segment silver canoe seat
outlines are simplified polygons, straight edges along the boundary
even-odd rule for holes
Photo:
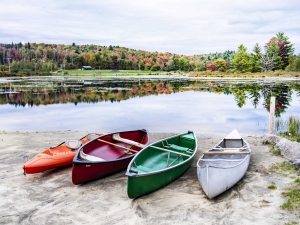
[[[65,141],[66,146],[71,149],[75,149],[79,148],[82,144],[82,142],[78,140],[74,139],[69,139]]]

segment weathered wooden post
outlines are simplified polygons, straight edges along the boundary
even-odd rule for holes
[[[272,95],[270,102],[270,111],[269,126],[269,134],[274,134],[274,123],[275,107],[275,102],[276,98],[273,96]]]

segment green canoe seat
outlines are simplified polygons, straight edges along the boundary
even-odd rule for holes
[[[143,172],[149,173],[147,172],[152,172],[153,170],[154,169],[150,168],[144,166],[140,165],[136,167],[136,170]]]
[[[186,139],[189,140],[195,140],[193,133],[186,133],[188,134],[181,135],[180,138]]]
[[[169,149],[177,151],[185,151],[183,152],[190,150],[189,148],[184,147],[173,144],[172,143],[169,147]]]

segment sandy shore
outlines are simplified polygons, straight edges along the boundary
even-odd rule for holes
[[[124,171],[93,182],[77,186],[73,185],[71,179],[71,166],[65,167],[34,175],[23,175],[22,164],[44,149],[58,144],[69,138],[80,138],[89,132],[60,131],[58,132],[0,133],[0,157],[1,161],[0,168],[0,224],[225,224],[284,224],[290,221],[295,221],[299,219],[294,214],[280,208],[285,201],[281,193],[283,188],[287,186],[291,179],[272,173],[268,170],[273,163],[284,161],[283,157],[271,155],[269,146],[262,144],[262,137],[244,136],[250,144],[252,149],[251,164],[244,178],[229,190],[212,200],[207,199],[198,182],[196,172],[196,162],[203,152],[210,148],[226,134],[197,134],[198,140],[198,152],[191,168],[178,179],[167,186],[145,196],[132,200],[127,197],[126,188],[127,178]],[[165,133],[150,133],[150,141],[153,142],[170,135]],[[277,187],[276,191],[267,188],[273,181]]]

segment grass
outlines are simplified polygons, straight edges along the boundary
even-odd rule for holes
[[[298,170],[298,168],[294,166],[294,165],[287,162],[280,162],[282,163],[278,163],[273,165],[272,166],[269,170],[271,172],[275,172],[280,174],[284,176],[291,174],[296,174]]]
[[[286,202],[281,205],[281,208],[290,211],[296,211],[300,214],[300,178],[296,178],[290,185],[291,186],[285,190],[287,191],[281,192],[283,196],[288,198]],[[275,164],[269,169],[271,171],[269,172],[274,172],[278,173],[283,176],[287,176],[292,174],[293,178],[297,174],[298,168],[294,166],[294,165],[287,162],[283,162]],[[276,187],[274,183],[267,187],[270,189],[276,189]],[[289,223],[292,224],[296,224],[294,223]]]
[[[270,152],[272,152],[272,154],[276,155],[280,155],[281,153],[280,149],[274,149]]]
[[[249,72],[245,73],[241,73],[226,71],[228,72],[210,71],[194,72],[190,72],[189,75],[193,77],[220,77],[224,78],[228,77],[243,78],[247,78],[251,79],[254,78],[258,78],[262,79],[266,77],[298,77],[300,76],[300,72],[291,72],[279,70],[275,71],[271,71],[258,73],[251,73]]]
[[[291,221],[291,222],[286,223],[283,225],[299,225],[299,223],[295,221]]]
[[[276,186],[275,183],[272,182],[272,184],[268,186],[269,187],[267,188],[273,190],[278,188]]]
[[[281,208],[284,209],[291,211],[299,211],[300,213],[300,189],[298,188],[290,188],[288,191],[284,192],[282,192],[282,195],[289,198],[285,203],[281,205]]]
[[[290,116],[286,121],[282,119],[277,119],[275,123],[275,127],[278,132],[278,135],[282,137],[286,138],[292,141],[300,142],[300,121],[299,117],[294,116]]]
[[[117,75],[115,76],[122,75],[160,75],[165,74],[163,75],[170,74],[172,73],[170,73],[159,71],[152,71],[126,70],[119,70],[118,72],[110,70],[70,70],[64,70],[64,74],[71,75]],[[173,72],[172,74],[174,74]]]

